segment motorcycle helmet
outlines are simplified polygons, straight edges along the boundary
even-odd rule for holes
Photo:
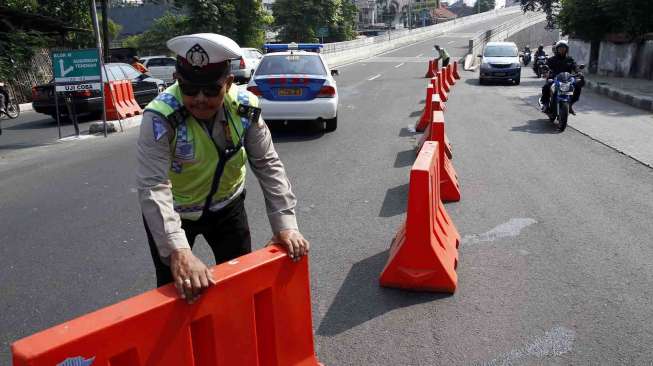
[[[569,46],[567,41],[565,40],[560,40],[555,44],[554,49],[555,53],[559,53],[559,48],[563,47],[566,48],[566,53],[570,52],[569,51]]]

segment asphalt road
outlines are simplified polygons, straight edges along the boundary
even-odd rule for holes
[[[539,80],[522,78],[522,86],[478,86],[475,73],[463,73],[451,96],[446,114],[447,133],[454,146],[454,162],[462,187],[462,201],[445,207],[464,238],[460,249],[459,288],[454,296],[405,292],[378,287],[378,276],[385,263],[390,240],[404,219],[415,136],[410,130],[423,107],[426,61],[435,41],[450,48],[454,56],[462,55],[467,41],[464,35],[478,26],[340,68],[338,83],[341,102],[338,131],[324,135],[308,127],[274,129],[275,142],[299,200],[298,213],[301,230],[312,241],[311,264],[313,315],[317,354],[326,365],[579,364],[649,364],[653,358],[653,307],[649,304],[653,294],[653,227],[653,170],[572,128],[559,135],[534,105]],[[155,286],[153,270],[140,218],[134,180],[136,128],[106,139],[102,137],[5,153],[0,160],[0,295],[0,365],[9,362],[8,343],[34,332],[139,293]],[[260,190],[252,175],[248,184],[247,206],[254,244],[260,248],[270,235]],[[195,252],[209,261],[208,247],[200,241]],[[594,96],[586,92],[582,101],[599,106]],[[617,113],[603,113],[594,118],[620,118]]]

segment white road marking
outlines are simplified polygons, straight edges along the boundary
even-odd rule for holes
[[[395,66],[394,67],[394,68],[398,68],[405,64],[404,62],[403,62],[399,64]]]
[[[97,136],[89,135],[81,135],[77,136],[71,136],[59,139],[58,141],[63,142],[69,141],[82,140],[96,137]]]
[[[375,80],[376,79],[380,77],[381,75],[382,74],[378,74],[372,77],[367,79],[369,81]]]
[[[536,338],[531,342],[522,348],[514,349],[508,353],[503,355],[497,359],[484,363],[484,365],[505,365],[524,364],[527,359],[551,357],[559,356],[572,351],[572,347],[575,339],[576,334],[573,330],[558,326],[548,331],[541,337]]]
[[[451,44],[457,42],[455,41],[450,41],[446,44]]]
[[[465,235],[461,241],[463,245],[465,245],[482,242],[491,242],[501,238],[518,236],[523,229],[538,222],[536,220],[529,218],[512,218],[507,222],[500,225],[485,233],[481,234]]]
[[[422,57],[423,53],[420,53],[420,54],[415,57]]]

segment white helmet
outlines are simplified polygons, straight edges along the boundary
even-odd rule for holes
[[[563,47],[564,46],[569,52],[569,46],[567,41],[565,40],[559,40],[555,45],[554,50],[556,50],[556,52],[559,47]]]

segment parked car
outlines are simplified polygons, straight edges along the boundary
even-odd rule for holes
[[[159,79],[165,81],[167,85],[171,85],[175,82],[173,75],[175,71],[176,59],[172,57],[164,56],[148,56],[146,57],[141,57],[140,59],[142,64],[148,69],[148,73],[151,77]]]
[[[242,48],[243,54],[241,59],[231,61],[231,71],[234,76],[236,81],[243,82],[249,81],[252,75],[258,66],[261,59],[262,59],[263,55],[259,49],[253,48]]]
[[[326,61],[318,52],[321,45],[307,44],[299,44],[278,45],[265,45],[269,53],[265,54],[247,86],[248,90],[259,97],[262,110],[262,115],[265,120],[303,121],[310,120],[316,121],[324,125],[325,130],[332,131],[337,128],[338,95],[336,82],[332,75],[337,75],[337,70],[331,70]]]
[[[133,86],[135,99],[142,108],[146,105],[167,87],[163,80],[150,77],[151,76],[139,72],[130,65],[122,63],[108,63],[102,72],[104,81],[131,80]],[[52,116],[56,120],[56,110],[54,94],[54,85],[52,81],[50,83],[36,86],[32,88],[32,104],[34,111]],[[73,92],[73,100],[76,112],[79,114],[89,114],[100,117],[102,113],[102,100],[100,91],[92,90],[85,90],[83,91]],[[59,99],[60,115],[67,115],[67,111],[62,99]]]
[[[514,42],[488,42],[482,54],[477,56],[481,58],[481,64],[479,70],[479,84],[483,84],[487,81],[513,81],[516,85],[520,85],[521,66],[518,48]]]

